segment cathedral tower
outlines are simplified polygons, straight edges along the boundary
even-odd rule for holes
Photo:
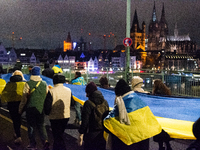
[[[164,2],[163,5],[162,12],[160,22],[158,22],[156,14],[155,0],[154,2],[154,6],[153,9],[152,18],[149,25],[148,40],[148,50],[158,50],[165,49],[166,37],[168,34],[168,27],[167,22],[165,18]]]
[[[73,46],[70,33],[69,31],[68,34],[67,38],[63,43],[63,51],[66,52],[68,50],[72,50],[73,48]]]
[[[132,46],[133,50],[139,49],[143,49],[141,50],[145,51],[145,38],[146,26],[144,21],[142,24],[142,29],[140,29],[138,19],[137,12],[135,9],[135,12],[132,24],[130,35],[131,38],[133,43]]]

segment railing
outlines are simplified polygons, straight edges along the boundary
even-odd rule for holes
[[[131,80],[133,76],[140,76],[144,81],[144,90],[147,91],[151,92],[153,87],[153,83],[155,79],[161,79],[170,89],[172,93],[172,95],[180,96],[184,96],[199,97],[200,95],[200,73],[198,76],[198,73],[194,72],[176,72],[162,71],[142,70],[131,70],[130,73],[129,78],[129,82],[131,85]],[[86,72],[81,74],[87,82],[93,81],[94,82],[98,85],[99,85],[99,80],[102,75],[105,75],[108,79],[111,87],[115,87],[115,86],[117,82],[120,78],[124,78],[126,72],[122,71],[117,71],[111,72],[107,71],[98,73],[85,71]],[[70,81],[74,78],[74,73],[79,70],[74,70],[72,71],[64,72],[65,77]]]
[[[152,70],[130,70],[129,81],[130,84],[133,76],[140,76],[144,81],[144,90],[147,91],[151,92],[153,87],[153,83],[155,79],[161,79],[170,89],[172,93],[172,95],[199,97],[200,95],[200,73],[196,72],[180,72],[176,71],[176,72]],[[98,86],[99,84],[99,80],[102,75],[105,75],[108,79],[111,87],[115,87],[116,84],[119,79],[125,77],[125,73],[124,71],[120,71],[119,72],[118,67],[112,70],[118,70],[118,71],[110,71],[109,72],[110,68],[105,68],[104,71],[95,72],[91,72],[84,70],[74,70],[70,68],[65,70],[63,74],[65,75],[66,79],[70,82],[74,77],[75,72],[77,71],[81,71],[83,76],[87,83],[91,81],[95,82]],[[25,65],[22,69],[23,74],[28,74],[28,65]],[[41,69],[43,70],[43,68],[41,65]]]

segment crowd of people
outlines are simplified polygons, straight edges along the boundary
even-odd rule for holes
[[[98,90],[97,85],[93,82],[86,83],[80,72],[75,72],[75,77],[71,82],[71,84],[84,86],[87,99],[82,107],[79,102],[74,100],[72,90],[65,86],[66,80],[61,67],[57,63],[51,70],[48,63],[46,63],[43,72],[39,66],[31,66],[30,72],[30,80],[26,81],[22,73],[19,68],[15,70],[9,80],[1,94],[1,101],[6,104],[13,122],[15,142],[13,143],[20,144],[23,142],[21,136],[20,130],[21,122],[21,114],[26,111],[26,117],[28,128],[29,146],[28,144],[27,149],[35,150],[37,146],[35,138],[35,132],[38,130],[44,150],[49,150],[50,144],[48,140],[47,132],[44,123],[45,114],[46,116],[47,114],[51,124],[52,134],[54,139],[53,146],[53,150],[66,150],[65,141],[63,137],[64,131],[67,127],[68,122],[70,118],[70,110],[73,103],[76,114],[75,124],[79,125],[77,141],[79,146],[83,146],[85,150],[149,150],[149,139],[153,137],[153,140],[159,144],[159,150],[165,150],[164,142],[167,150],[172,150],[170,143],[171,138],[167,132],[163,130],[150,109],[142,99],[137,95],[135,91],[145,93],[150,93],[142,88],[143,84],[143,79],[138,76],[134,76],[131,81],[131,86],[123,79],[119,80],[114,88],[111,88],[105,75],[99,79],[100,87],[105,89],[114,91],[117,98],[113,99],[114,106],[111,111],[107,102],[100,90]],[[170,89],[160,80],[158,79],[154,81],[154,86],[152,92],[149,94],[158,95],[171,95]],[[45,81],[42,81],[41,74],[52,79],[54,86],[50,88]],[[195,126],[195,136],[199,137],[200,130]],[[197,142],[189,147],[192,148],[200,143]]]

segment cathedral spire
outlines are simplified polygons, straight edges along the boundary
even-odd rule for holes
[[[137,27],[137,32],[140,31],[138,19],[137,12],[135,9],[135,12],[132,24],[131,31],[132,32],[136,31],[135,30],[136,25]]]
[[[71,36],[69,31],[68,34],[66,42],[73,42],[71,40]]]
[[[154,5],[152,17],[152,21],[155,22],[157,20],[156,15],[156,13],[155,2],[154,0]]]
[[[165,20],[165,16],[164,3],[163,4],[162,12],[161,19],[160,21],[163,22],[167,22]]]

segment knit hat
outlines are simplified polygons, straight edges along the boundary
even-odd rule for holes
[[[56,74],[53,76],[53,84],[64,83],[65,83],[65,76],[60,73]]]
[[[12,75],[12,76],[19,75],[22,77],[22,80],[26,80],[25,79],[22,72],[20,70],[16,70]]]
[[[97,87],[95,83],[93,82],[91,82],[87,84],[85,91],[87,94],[87,96],[91,95],[93,92],[97,90]]]
[[[115,93],[117,96],[121,96],[130,91],[131,91],[131,89],[127,82],[123,79],[120,79],[117,83],[115,89]]]
[[[134,88],[135,87],[141,83],[143,84],[143,79],[142,78],[138,76],[134,76],[132,79],[131,83],[132,87],[133,90]]]
[[[32,68],[31,73],[31,74],[36,76],[40,75],[40,67],[36,66]]]

